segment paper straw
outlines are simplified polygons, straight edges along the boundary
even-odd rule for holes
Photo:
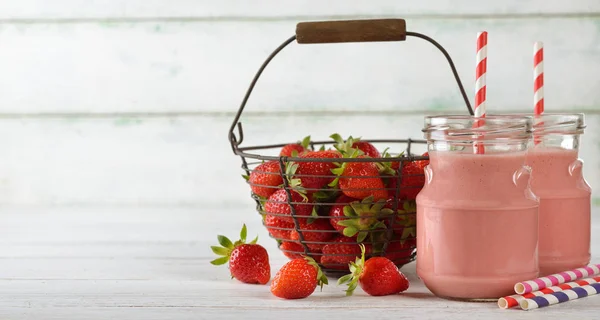
[[[561,284],[554,286],[541,289],[542,290],[523,294],[524,295],[514,295],[503,297],[498,300],[498,306],[503,309],[507,309],[519,306],[520,302],[524,300],[551,293],[565,290],[587,285],[594,283],[600,282],[600,275],[599,277],[589,278]]]
[[[534,89],[534,115],[540,115],[544,113],[544,74],[543,51],[543,42],[534,42],[534,55],[533,59],[534,67],[533,71]]]
[[[478,32],[477,39],[476,68],[475,95],[475,103],[474,116],[480,118],[485,118],[486,114],[486,84],[487,62],[487,31]],[[475,143],[475,153],[479,154],[483,154],[485,150],[484,145],[480,143]],[[483,120],[478,120],[473,124],[474,128],[477,128],[483,125]]]
[[[593,283],[591,284],[562,291],[551,293],[525,300],[520,302],[520,305],[523,310],[531,310],[549,306],[593,295],[600,293],[600,283]]]
[[[514,289],[517,294],[523,294],[539,290],[548,287],[557,285],[563,283],[597,275],[600,274],[600,264],[594,264],[588,266],[558,273],[528,281],[520,282],[514,285]]]
[[[534,94],[533,100],[534,110],[534,115],[538,116],[544,114],[544,73],[543,50],[543,42],[535,42],[533,50],[533,72]],[[536,136],[535,140],[535,144],[538,144],[540,142],[540,138]],[[544,124],[537,119],[536,121],[536,125],[540,125]]]

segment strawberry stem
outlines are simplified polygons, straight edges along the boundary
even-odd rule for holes
[[[351,273],[343,276],[338,279],[338,285],[347,284],[348,287],[345,291],[347,296],[351,296],[358,285],[364,267],[365,261],[365,246],[362,244],[360,244],[361,252],[361,258],[356,258],[355,262],[349,262],[349,268]]]

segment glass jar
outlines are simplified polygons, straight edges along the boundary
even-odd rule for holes
[[[535,142],[530,149],[527,159],[527,164],[532,168],[531,188],[540,201],[539,214],[539,254],[540,274],[544,276],[585,266],[590,262],[591,196],[591,188],[585,180],[582,172],[583,162],[578,157],[580,139],[585,127],[583,114],[545,114],[541,116],[535,116],[533,133]]]
[[[515,282],[537,278],[539,274],[538,257],[538,212],[539,202],[529,187],[530,171],[525,165],[528,147],[531,142],[532,118],[523,116],[491,116],[481,119],[470,116],[426,116],[424,131],[431,163],[425,168],[426,184],[417,197],[417,273],[429,290],[439,297],[467,300],[489,300],[512,294]],[[484,147],[484,154],[477,154],[475,143]],[[474,123],[480,123],[479,127],[473,128]]]

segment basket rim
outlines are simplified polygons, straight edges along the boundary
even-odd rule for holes
[[[302,157],[274,156],[261,155],[256,153],[250,153],[246,151],[249,151],[280,148],[295,142],[266,145],[239,147],[234,149],[234,153],[239,156],[252,159],[260,160],[285,162],[289,161],[300,162],[376,162],[403,161],[410,161],[429,160],[429,156],[415,155],[404,155],[399,157],[395,156],[385,158],[381,157],[377,158],[316,158]],[[422,144],[427,144],[427,140],[417,139],[360,139],[360,141],[375,143],[399,143]],[[311,141],[311,146],[318,145],[332,145],[337,142],[329,140],[325,140],[323,141]]]

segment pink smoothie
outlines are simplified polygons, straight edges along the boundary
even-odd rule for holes
[[[442,297],[464,299],[493,299],[512,294],[514,283],[538,277],[538,203],[528,186],[529,172],[523,168],[525,152],[479,155],[466,153],[430,151],[430,165],[427,169],[428,181],[417,198],[417,273],[431,292]]]
[[[527,159],[527,164],[531,166],[532,172],[531,186],[534,193],[540,198],[539,217],[539,256],[540,272],[542,276],[552,274],[585,266],[590,262],[590,231],[591,189],[582,176],[582,163],[578,159],[577,150],[569,150],[557,148],[537,147],[531,150]]]

